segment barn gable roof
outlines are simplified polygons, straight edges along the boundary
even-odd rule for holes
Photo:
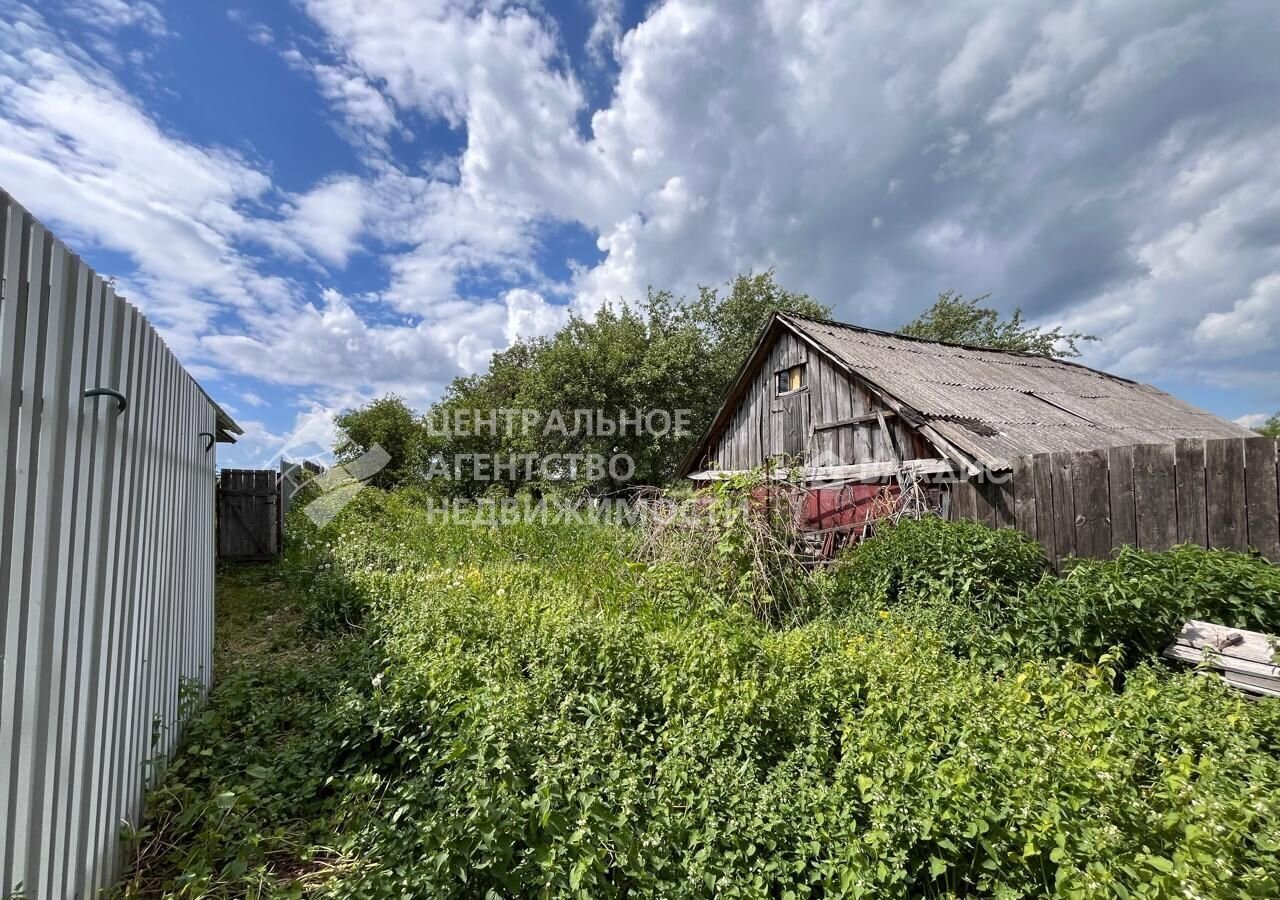
[[[1252,436],[1251,431],[1184,402],[1159,389],[1070,362],[1025,353],[984,349],[921,339],[790,313],[773,315],[762,334],[761,343],[769,342],[774,325],[786,327],[871,387],[916,424],[942,437],[978,464],[993,469],[1008,469],[1017,456],[1054,451],[1074,451],[1147,443],[1167,443],[1178,438],[1222,438]],[[724,407],[681,469],[694,464],[723,422]],[[754,369],[760,355],[754,352],[730,391],[725,405],[730,408],[742,382]]]

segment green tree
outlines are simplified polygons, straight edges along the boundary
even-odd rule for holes
[[[1073,358],[1081,355],[1079,343],[1099,340],[1096,336],[1074,331],[1064,331],[1061,327],[1045,330],[1026,325],[1021,308],[1015,309],[1009,318],[1003,320],[996,309],[979,305],[989,298],[989,294],[967,299],[952,289],[939,294],[933,306],[899,330],[900,334],[932,340],[1003,350],[1019,351],[1051,358]]]
[[[568,421],[578,410],[602,411],[608,419],[620,420],[623,411],[633,417],[658,411],[651,427],[601,434],[597,422],[591,434],[534,433],[522,448],[541,454],[592,454],[606,459],[625,454],[634,465],[634,473],[622,468],[596,486],[611,490],[629,483],[652,484],[668,480],[693,434],[679,436],[668,430],[678,410],[690,411],[690,432],[704,422],[718,395],[716,380],[708,374],[710,351],[707,334],[688,307],[677,302],[669,293],[652,291],[637,305],[606,306],[590,319],[575,317],[540,347],[536,365],[530,369],[520,394],[521,406],[549,413],[557,409]]]
[[[383,488],[393,488],[420,481],[423,473],[425,433],[420,419],[399,396],[391,394],[354,409],[345,411],[334,418],[340,432],[334,447],[335,456],[340,463],[356,459],[377,443],[390,455],[390,462],[369,481],[372,485]]]
[[[662,484],[672,477],[675,467],[714,414],[729,383],[755,343],[769,314],[779,310],[824,317],[830,310],[804,295],[784,290],[771,271],[741,275],[719,288],[702,287],[694,300],[680,299],[670,292],[650,289],[641,301],[607,306],[590,318],[575,316],[554,336],[520,342],[493,356],[488,372],[454,380],[439,403],[428,410],[425,456],[429,473],[463,454],[492,454],[501,458],[511,454],[629,456],[636,466],[626,484]],[[452,434],[445,427],[459,410],[530,409],[548,418],[554,410],[566,417],[565,426],[572,430],[576,411],[603,411],[607,418],[618,420],[621,412],[689,411],[685,433],[654,434],[649,428],[638,434],[569,433],[540,426],[528,432],[496,434],[488,429]],[[475,495],[493,489],[493,483],[464,479],[436,485],[442,492]],[[623,480],[607,478],[592,485],[593,491],[623,487]],[[497,480],[510,492],[521,485],[505,471]]]
[[[1255,430],[1261,435],[1269,437],[1280,437],[1280,411],[1270,417],[1264,424]]]
[[[804,294],[788,291],[776,282],[775,271],[771,268],[763,272],[741,274],[726,284],[724,294],[719,288],[700,287],[698,297],[693,306],[693,315],[708,332],[710,357],[709,376],[714,382],[716,396],[722,394],[754,346],[767,319],[774,311],[795,313],[824,319],[831,315],[831,309]]]

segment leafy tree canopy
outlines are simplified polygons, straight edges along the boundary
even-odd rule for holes
[[[1270,417],[1264,424],[1255,430],[1261,435],[1271,437],[1280,437],[1280,411]]]
[[[1051,358],[1073,358],[1081,355],[1079,343],[1099,340],[1096,336],[1074,331],[1068,332],[1059,327],[1048,330],[1028,326],[1019,307],[1005,320],[996,309],[980,305],[989,298],[989,294],[973,298],[965,298],[953,289],[939,294],[933,306],[899,330],[900,334],[932,340],[1003,350],[1021,351]]]
[[[339,436],[334,448],[335,456],[339,462],[349,462],[367,451],[375,444],[379,445],[390,455],[390,461],[385,468],[373,477],[369,483],[379,487],[391,488],[415,482],[420,478],[424,456],[425,436],[420,419],[399,396],[391,394],[336,416],[335,421],[339,429]]]
[[[715,288],[701,287],[693,308],[693,318],[709,335],[711,380],[715,382],[715,393],[717,398],[723,393],[757,341],[765,321],[775,311],[796,313],[821,318],[829,318],[832,309],[802,294],[788,291],[776,282],[773,269],[761,273],[740,275],[726,285],[727,293]]]
[[[574,315],[562,329],[549,337],[522,340],[493,356],[487,372],[455,379],[420,423],[398,398],[389,397],[338,417],[345,434],[337,455],[359,453],[376,439],[398,462],[387,478],[402,484],[408,475],[439,474],[442,461],[449,467],[463,454],[482,454],[506,457],[513,454],[629,456],[636,467],[627,478],[607,478],[591,486],[598,491],[630,485],[664,483],[712,417],[727,386],[753,346],[770,314],[778,310],[825,317],[831,310],[804,295],[784,290],[770,271],[742,274],[720,288],[702,287],[691,301],[651,288],[640,302],[608,305],[590,319]],[[472,410],[535,410],[546,416],[558,410],[572,427],[575,411],[601,411],[615,420],[621,411],[688,411],[684,433],[563,433],[534,430],[455,429],[457,412],[468,416]],[[521,473],[493,472],[483,481],[468,477],[448,479],[434,486],[444,492],[471,495],[498,490],[511,492],[525,481]]]

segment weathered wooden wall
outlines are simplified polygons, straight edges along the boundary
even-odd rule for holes
[[[1236,550],[1256,549],[1273,562],[1280,562],[1280,496],[1278,492],[1277,439],[1260,437],[1248,439],[1182,440],[1172,444],[1141,445],[1078,453],[1054,453],[1018,458],[1010,478],[1004,484],[967,482],[952,486],[951,518],[980,520],[994,527],[1015,527],[1039,541],[1055,565],[1070,557],[1106,558],[1119,546],[1131,545],[1150,550],[1164,550],[1181,543]]]
[[[821,353],[790,332],[783,332],[739,398],[725,427],[712,440],[705,458],[694,468],[703,470],[713,464],[721,470],[743,470],[761,466],[768,460],[783,454],[790,460],[801,456],[808,466],[848,465],[904,458],[935,458],[939,456],[915,431],[895,417],[879,400]],[[796,364],[806,365],[806,388],[780,395],[776,391],[775,373]]]
[[[211,682],[214,556],[213,510],[216,409],[142,314],[11,199],[0,191],[0,595],[4,603],[0,621],[0,895],[43,899],[96,896],[118,873],[122,824],[140,825],[145,782],[179,739],[185,700],[196,699]],[[119,391],[121,398],[94,393],[100,389]]]
[[[229,561],[270,561],[280,552],[281,478],[275,470],[222,469],[218,485],[218,543],[219,557]]]

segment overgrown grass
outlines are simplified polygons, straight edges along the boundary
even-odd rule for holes
[[[235,604],[236,637],[220,642],[220,653],[248,657],[226,673],[150,805],[152,838],[133,883],[141,894],[192,897],[300,896],[338,898],[533,897],[1268,897],[1280,894],[1280,703],[1249,701],[1214,680],[1169,670],[1136,654],[1119,690],[1121,655],[1105,652],[1081,663],[1042,653],[1011,654],[996,667],[985,653],[957,652],[968,616],[1016,609],[1040,581],[1035,561],[1005,536],[924,536],[918,546],[960,552],[971,537],[988,549],[981,574],[961,559],[931,582],[899,578],[892,592],[821,574],[804,588],[813,612],[779,624],[699,578],[696,561],[678,565],[634,561],[630,533],[599,525],[468,527],[437,524],[406,500],[367,493],[333,525],[299,543],[283,571],[292,586],[274,613]],[[235,576],[248,591],[274,583],[274,571]],[[991,557],[1001,547],[1022,561],[1012,568]]]
[[[131,871],[116,891],[122,897],[303,897],[309,885],[325,882],[347,862],[335,846],[334,795],[327,783],[336,763],[330,734],[324,733],[338,704],[350,701],[360,672],[373,664],[366,641],[354,634],[317,635],[306,627],[306,600],[280,565],[220,568],[217,577],[217,614],[214,657],[215,683],[208,705],[187,724],[180,751],[162,773],[160,784],[147,798],[147,818],[143,829],[126,837],[133,856]]]

